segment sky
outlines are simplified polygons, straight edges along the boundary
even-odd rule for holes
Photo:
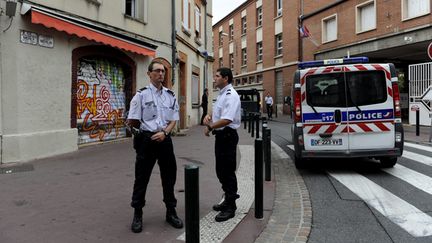
[[[236,8],[246,1],[247,0],[213,0],[213,9],[212,7],[213,13],[213,19],[212,23],[213,25],[216,23],[231,12]]]

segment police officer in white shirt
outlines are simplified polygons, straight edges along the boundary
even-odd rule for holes
[[[272,115],[273,109],[272,110],[273,102],[273,98],[271,97],[269,92],[268,91],[266,98],[265,96],[266,109],[267,111],[268,119],[272,119]]]
[[[137,92],[131,101],[130,106],[127,123],[132,128],[134,135],[134,149],[136,150],[135,179],[131,205],[134,209],[134,216],[131,229],[134,233],[138,233],[142,231],[142,209],[145,204],[145,196],[148,183],[154,166],[157,160],[159,165],[163,191],[163,200],[167,208],[166,217],[167,222],[176,228],[183,228],[183,221],[178,217],[175,209],[177,201],[174,194],[174,187],[176,180],[177,166],[170,134],[176,123],[179,118],[178,105],[177,101],[173,92],[162,86],[164,79],[166,70],[164,65],[160,62],[153,60],[149,65],[147,73],[150,79],[150,85]]]
[[[236,152],[239,139],[236,129],[240,127],[241,123],[241,105],[239,96],[232,86],[233,76],[231,70],[225,67],[221,67],[217,71],[214,77],[216,85],[220,90],[219,94],[213,108],[212,116],[208,115],[204,118],[204,123],[206,127],[204,132],[207,137],[211,131],[215,136],[215,146],[216,168],[216,173],[225,194],[224,200],[222,203],[214,205],[213,208],[216,211],[220,211],[214,219],[218,222],[222,222],[234,217],[236,208],[235,200],[239,198],[238,192],[236,173]]]

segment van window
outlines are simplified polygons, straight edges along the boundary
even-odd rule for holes
[[[346,106],[344,78],[343,73],[333,73],[329,74],[312,75],[306,77],[306,98],[308,105],[312,106],[325,107],[344,107]]]
[[[348,106],[358,106],[367,105],[385,102],[387,99],[387,88],[385,75],[383,71],[364,71],[360,72],[347,72],[346,74],[348,101]]]

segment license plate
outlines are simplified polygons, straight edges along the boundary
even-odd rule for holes
[[[311,146],[335,146],[342,145],[342,139],[311,139]]]

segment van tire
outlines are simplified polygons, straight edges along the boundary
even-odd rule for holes
[[[383,168],[391,168],[395,166],[393,165],[395,165],[397,161],[397,157],[382,157],[384,158],[380,158],[380,162]]]
[[[294,163],[296,168],[298,169],[302,169],[306,168],[305,160],[299,157],[295,156],[294,157]]]

